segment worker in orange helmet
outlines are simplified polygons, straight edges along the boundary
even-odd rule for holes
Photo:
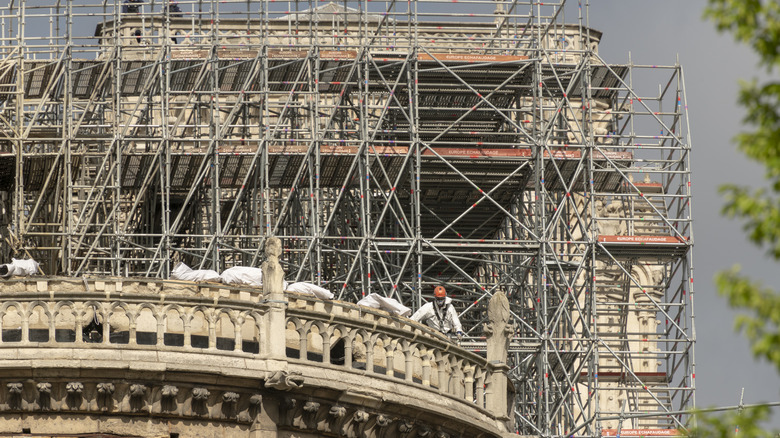
[[[459,337],[463,336],[462,327],[457,314],[452,304],[452,299],[447,296],[446,289],[442,286],[436,286],[434,289],[434,300],[425,304],[416,311],[411,317],[411,319],[425,324],[445,334],[454,333]]]

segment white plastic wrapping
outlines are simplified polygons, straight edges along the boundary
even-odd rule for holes
[[[171,278],[178,280],[191,281],[221,281],[221,277],[215,270],[194,270],[182,262],[178,262],[175,266],[171,273]]]
[[[12,259],[12,263],[8,264],[0,265],[0,277],[7,278],[13,276],[28,276],[37,274],[39,270],[39,263],[32,259]]]
[[[262,286],[262,272],[261,268],[236,266],[224,270],[221,275],[222,281],[227,284],[232,284],[258,286]]]
[[[321,299],[325,299],[329,300],[334,298],[334,294],[328,290],[319,286],[310,283],[302,282],[295,283],[289,284],[286,288],[287,291],[313,295]]]
[[[356,303],[360,305],[373,308],[378,308],[403,316],[407,316],[411,314],[411,309],[402,304],[395,299],[386,297],[375,293],[371,293]]]

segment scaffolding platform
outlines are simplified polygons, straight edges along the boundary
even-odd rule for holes
[[[522,164],[532,160],[532,149],[505,149],[436,147],[422,149],[421,176],[428,190],[464,189],[474,190],[476,194],[498,187],[492,196],[496,199],[505,199],[518,190],[534,187],[527,170],[516,171]],[[356,184],[349,172],[352,162],[361,153],[372,163],[373,174],[383,175],[391,182],[396,180],[404,162],[409,160],[414,153],[407,147],[384,147],[332,146],[324,145],[319,147],[320,167],[319,183],[321,187],[340,188]],[[289,188],[301,183],[308,185],[308,175],[295,180],[298,170],[307,157],[317,152],[305,145],[269,146],[267,153],[271,170],[269,186],[275,188]],[[218,155],[221,162],[219,183],[222,188],[238,189],[246,184],[250,164],[261,156],[255,147],[222,148]],[[576,150],[559,150],[551,152],[544,151],[547,177],[543,183],[548,190],[562,190],[578,167],[583,154]],[[187,191],[195,181],[196,173],[208,155],[203,149],[191,149],[185,152],[171,151],[171,191],[176,192]],[[140,189],[144,180],[144,174],[156,159],[157,152],[123,154],[121,180],[123,189]],[[47,170],[51,170],[58,159],[56,153],[30,155],[25,157],[24,188],[32,191],[41,190]],[[598,191],[616,190],[622,178],[617,172],[610,174],[601,172],[594,182]],[[607,155],[612,161],[625,165],[631,161],[631,153],[624,152]],[[0,153],[0,166],[13,168],[16,157],[14,153]],[[77,173],[82,161],[77,154],[72,154],[71,174]],[[595,152],[594,161],[604,163],[602,154]],[[583,190],[583,183],[572,185],[573,190]],[[396,190],[409,185],[404,181]],[[510,173],[514,176],[510,181],[505,179]],[[13,179],[7,181],[1,179],[6,184],[13,183]]]
[[[483,96],[491,95],[490,101],[500,108],[520,96],[528,97],[533,93],[532,62],[523,56],[420,54],[415,58],[408,53],[376,53],[368,57],[370,86],[380,87],[400,82],[395,93],[402,94],[407,91],[407,82],[399,77],[413,63],[419,63],[418,82],[425,85],[418,88],[423,106],[469,108],[481,101]],[[213,68],[217,70],[216,87],[223,93],[257,92],[266,88],[268,92],[282,93],[307,88],[307,82],[299,79],[300,70],[309,60],[316,61],[326,80],[318,80],[317,91],[321,93],[340,93],[345,85],[357,85],[349,80],[351,69],[358,61],[356,51],[322,51],[316,56],[300,51],[271,51],[264,57],[258,51],[240,50],[218,51],[213,59],[206,50],[178,49],[171,52],[169,93],[202,93],[211,90],[210,75],[204,75],[202,70]],[[147,90],[149,81],[158,75],[159,59],[142,59],[121,61],[73,59],[70,72],[73,97],[85,99],[110,93],[115,81],[116,71],[121,72],[121,93],[127,97],[142,96]],[[63,97],[66,77],[62,64],[56,60],[25,60],[23,82],[25,99],[58,98]],[[544,92],[553,97],[583,98],[581,84],[578,80],[583,73],[575,64],[544,65],[541,73]],[[614,99],[629,67],[618,65],[606,66],[593,66],[590,73],[594,98]],[[18,72],[16,64],[10,64],[0,75],[0,95],[0,100],[16,86]],[[252,74],[267,57],[268,77]],[[437,118],[436,113],[427,113],[428,118]]]
[[[616,257],[682,257],[690,248],[692,244],[678,236],[644,235],[631,235],[629,236],[598,236],[599,247],[602,253],[607,252]]]

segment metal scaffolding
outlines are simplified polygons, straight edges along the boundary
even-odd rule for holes
[[[500,290],[509,296],[515,327],[509,370],[517,392],[514,410],[518,434],[545,436],[607,436],[621,429],[685,429],[694,400],[694,326],[689,134],[682,66],[611,64],[597,54],[601,33],[587,26],[587,5],[557,0],[280,1],[216,0],[121,2],[117,0],[14,0],[0,8],[0,182],[2,258],[35,257],[47,275],[168,277],[175,262],[219,271],[235,265],[258,266],[265,236],[280,236],[285,246],[283,261],[289,280],[319,283],[348,301],[376,291],[417,309],[438,284],[446,285],[468,330],[465,346],[480,349],[488,298]]]

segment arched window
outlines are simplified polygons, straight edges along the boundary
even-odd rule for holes
[[[220,350],[226,350],[230,351],[234,350],[235,344],[235,327],[229,316],[226,312],[221,312],[217,321],[216,334],[216,348]]]
[[[28,335],[30,342],[49,342],[49,329],[50,319],[48,313],[43,305],[38,304],[34,306],[29,316]]]
[[[171,346],[184,346],[184,324],[179,312],[175,309],[169,309],[166,314],[164,337],[164,345]]]
[[[259,333],[255,319],[251,316],[247,314],[241,327],[242,351],[255,354],[259,353],[259,342],[260,338]]]
[[[139,313],[136,323],[136,342],[140,345],[157,345],[157,321],[150,308],[143,308]]]
[[[12,305],[7,308],[3,316],[2,321],[3,326],[2,331],[2,342],[20,342],[22,337],[22,315],[20,311],[17,307]]]
[[[190,336],[191,346],[194,348],[209,348],[209,327],[208,320],[203,311],[197,311],[193,314],[190,326]]]
[[[72,307],[69,305],[62,305],[57,310],[55,314],[55,342],[75,342],[75,332],[76,322]]]
[[[109,318],[109,342],[115,344],[129,344],[130,320],[125,309],[120,306],[116,306],[111,314]]]

